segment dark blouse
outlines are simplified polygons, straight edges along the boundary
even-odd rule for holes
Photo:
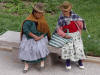
[[[27,20],[27,21],[24,22],[23,27],[23,34],[25,34],[28,40],[29,39],[33,39],[33,37],[29,36],[30,31],[31,32],[36,35],[39,36],[40,36],[44,33],[40,32],[38,32],[37,29],[37,23],[36,23],[32,21]],[[46,35],[47,34],[43,35],[46,36]]]

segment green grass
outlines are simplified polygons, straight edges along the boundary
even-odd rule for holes
[[[68,1],[72,2],[73,6],[73,10],[83,18],[84,18],[87,26],[87,28],[91,36],[90,40],[88,37],[87,39],[87,34],[84,30],[82,36],[84,45],[85,47],[85,51],[88,55],[99,56],[100,56],[100,32],[99,34],[100,30],[100,20],[99,22],[100,18],[100,4],[99,6],[100,0],[70,0]],[[16,15],[15,13],[14,15],[12,11],[8,12],[8,8],[5,9],[0,9],[0,33],[3,32],[7,31],[8,30],[20,31],[20,28],[21,24],[25,18],[26,18],[31,10],[31,8],[28,10],[29,12],[21,12],[21,15],[19,14]],[[46,13],[45,16],[49,25],[51,32],[53,32],[57,23],[57,21],[60,11],[56,8],[56,13],[53,15],[49,14],[51,13]],[[57,3],[55,3],[54,7],[52,6],[53,7],[51,10],[55,10],[53,9],[56,6],[59,6],[57,5],[61,3],[60,2],[56,4]],[[62,4],[62,2],[65,0],[60,0]],[[23,8],[26,9],[30,7],[30,6],[26,8],[27,7]],[[54,0],[56,1],[58,0]]]
[[[8,30],[20,31],[20,26],[25,17],[26,16],[16,16],[9,14],[4,14],[4,15],[0,13],[0,32],[4,32]]]

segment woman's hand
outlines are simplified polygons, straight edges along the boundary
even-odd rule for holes
[[[31,32],[30,31],[29,36],[33,37],[35,41],[37,41],[43,38],[44,36],[44,34],[43,34],[40,36],[38,36],[34,34]]]
[[[38,37],[37,35],[34,39],[35,39],[35,41],[41,40],[44,36],[44,34]]]
[[[64,37],[64,38],[69,39],[73,37],[67,35],[65,36]]]

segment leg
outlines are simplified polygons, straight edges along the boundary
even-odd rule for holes
[[[27,72],[29,68],[29,64],[25,62],[24,67],[23,73],[26,73]]]
[[[44,68],[44,65],[45,63],[43,59],[40,63],[40,67],[43,68]]]
[[[79,33],[76,33],[74,39],[74,48],[75,54],[74,52],[75,60],[76,61],[77,61],[81,59],[85,59],[85,56],[83,44],[81,37]],[[81,62],[81,61],[80,60],[80,62]]]

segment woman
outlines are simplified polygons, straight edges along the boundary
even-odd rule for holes
[[[24,71],[22,72],[26,73],[28,71],[29,67],[29,63],[36,62],[40,62],[40,67],[44,67],[44,61],[48,55],[49,53],[47,46],[48,39],[50,39],[50,33],[48,25],[45,19],[43,14],[44,12],[43,7],[44,7],[43,3],[38,3],[34,5],[33,9],[32,14],[29,15],[23,23],[22,25],[21,36],[21,41],[19,49],[19,59],[21,59],[25,64]]]
[[[79,66],[82,70],[84,68],[82,60],[86,58],[85,57],[83,46],[83,43],[81,38],[81,34],[79,33],[81,33],[81,29],[86,29],[83,19],[81,18],[71,10],[72,8],[72,4],[69,2],[65,1],[62,5],[59,6],[61,7],[59,7],[62,12],[58,20],[58,23],[56,29],[57,34],[58,34],[63,37],[67,39],[71,39],[71,42],[69,42],[66,44],[61,48],[62,50],[62,56],[61,54],[62,59],[66,60],[66,69],[71,69],[71,66],[70,61],[78,61]],[[69,33],[66,32],[68,31]]]

